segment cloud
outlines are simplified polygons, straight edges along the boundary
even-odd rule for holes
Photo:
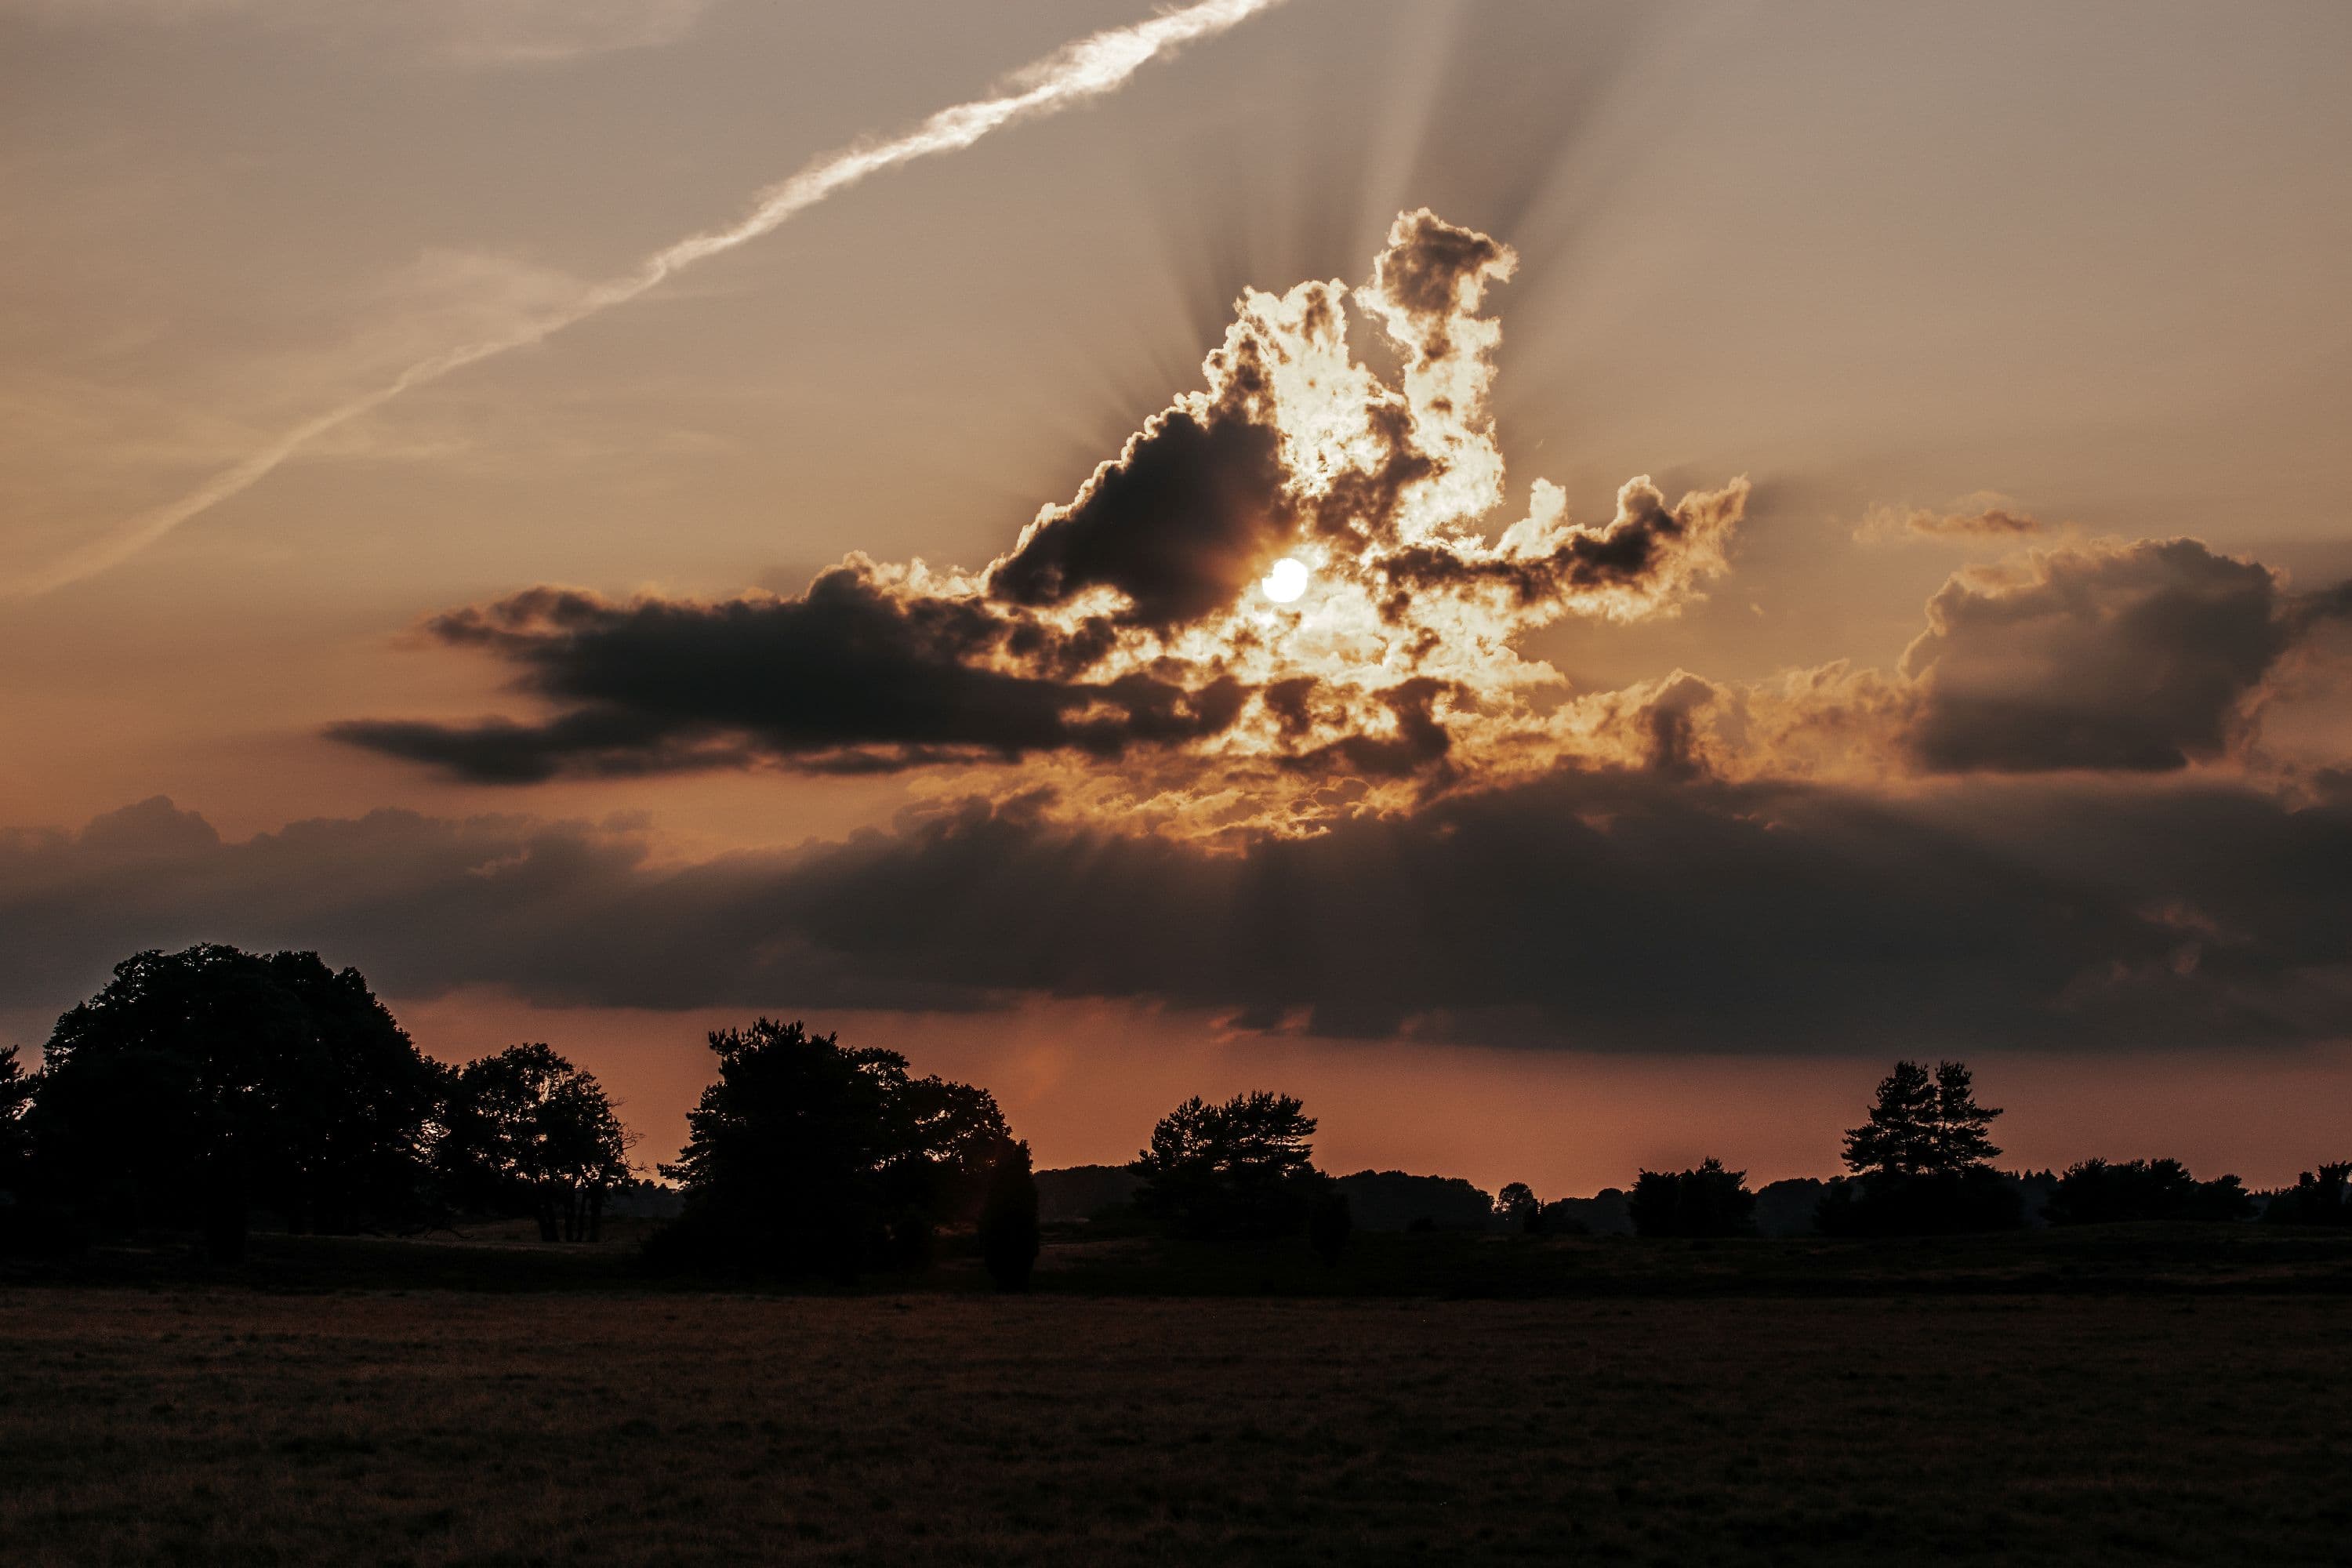
[[[479,783],[531,783],[562,773],[616,775],[735,765],[763,756],[815,771],[873,771],[1065,748],[1112,758],[1136,744],[1174,744],[1220,731],[1235,720],[1244,694],[1230,679],[1186,686],[1136,671],[1097,681],[1015,673],[994,666],[1034,641],[1027,665],[1079,662],[1041,628],[1000,618],[980,600],[894,592],[858,564],[828,571],[799,599],[746,599],[709,605],[650,599],[617,604],[583,592],[541,589],[435,618],[430,630],[446,643],[484,647],[524,668],[529,687],[566,706],[555,719],[531,725],[499,720],[463,727],[408,722],[349,722],[330,730],[333,738],[440,766]]]
[[[1400,215],[1361,289],[1324,280],[1242,296],[1225,339],[1204,358],[1202,388],[1176,396],[1068,501],[1042,508],[1008,551],[977,573],[849,559],[795,598],[617,603],[547,586],[432,618],[432,636],[509,661],[551,712],[532,721],[352,721],[331,729],[334,738],[488,783],[766,763],[806,769],[901,769],[1034,758],[1121,759],[1142,796],[1202,802],[1253,797],[1257,825],[1309,826],[1337,810],[1326,783],[1341,773],[1381,782],[1391,806],[1470,781],[1477,760],[1544,727],[1532,695],[1559,678],[1517,649],[1519,638],[1567,615],[1625,621],[1675,614],[1725,570],[1748,491],[1743,479],[1670,503],[1645,477],[1622,487],[1614,517],[1598,527],[1570,521],[1562,490],[1538,479],[1527,516],[1497,523],[1505,476],[1489,401],[1500,327],[1484,303],[1517,264],[1507,246],[1423,211]],[[1351,306],[1389,340],[1402,368],[1391,385],[1349,350]],[[1286,555],[1305,568],[1308,588],[1296,602],[1275,603],[1257,584]]]
[[[1715,683],[1687,673],[1573,700],[1557,710],[1553,723],[1580,754],[1624,757],[1732,778],[1803,777],[1881,784],[1916,775],[2083,772],[2136,774],[2245,763],[2289,662],[2323,625],[2352,616],[2352,585],[2292,595],[2268,568],[2181,540],[2096,540],[1954,573],[1926,605],[1927,624],[1893,673],[1839,662],[1747,683]]]
[[[1458,795],[1409,816],[1349,820],[1313,838],[1257,837],[1243,851],[1056,822],[1035,800],[950,804],[845,842],[676,865],[638,828],[493,816],[456,823],[391,811],[225,842],[198,817],[152,800],[70,832],[0,837],[0,917],[18,937],[0,952],[0,1008],[69,1005],[129,951],[206,940],[315,948],[399,996],[497,984],[532,1002],[661,1008],[971,1010],[1043,995],[1153,1001],[1225,1013],[1239,1027],[1353,1038],[1398,1036],[1635,1052],[2242,1047],[2345,1037],[2352,1018],[2352,811],[2342,803],[2300,807],[2240,785],[1978,779],[1892,801],[1846,788],[1570,770],[1528,784]]]
[[[1071,505],[1049,509],[1027,528],[1014,551],[992,565],[987,579],[990,596],[1012,605],[1034,607],[1065,605],[1097,589],[1108,589],[1120,601],[1112,616],[1120,624],[1169,631],[1229,607],[1289,542],[1297,528],[1296,511],[1286,494],[1276,432],[1230,405],[1199,411],[1181,405],[1155,416],[1116,461],[1102,465]]]
[[[2010,498],[1984,490],[1958,500],[1948,510],[1881,506],[1872,508],[1853,535],[1857,542],[1868,543],[1899,539],[1984,542],[2014,542],[2043,533],[2045,526]]]
[[[2293,630],[2276,579],[2261,564],[2214,553],[2199,541],[2175,538],[2031,552],[2021,562],[1958,573],[1927,604],[1929,628],[1906,651],[1901,670],[1922,687],[1923,699],[1907,737],[1922,764],[1932,771],[2167,770],[2220,757],[2243,734],[2250,700],[2291,643]]]

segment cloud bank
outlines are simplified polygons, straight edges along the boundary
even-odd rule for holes
[[[1243,1029],[1651,1052],[2251,1047],[2352,1035],[2352,796],[2295,807],[2263,792],[2207,783],[2116,791],[2085,780],[1971,780],[1898,802],[1834,785],[1661,779],[1633,770],[1572,771],[1305,838],[1258,837],[1243,851],[1055,821],[1023,802],[949,804],[846,843],[667,866],[637,829],[498,816],[456,823],[392,811],[223,842],[201,818],[153,800],[64,832],[0,837],[0,918],[21,937],[0,951],[0,1004],[85,994],[123,952],[204,939],[317,948],[402,997],[488,983],[538,1002],[653,1007],[984,1009],[1042,994],[1128,999],[1215,1011]]]

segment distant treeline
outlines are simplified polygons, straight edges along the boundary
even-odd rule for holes
[[[0,1252],[70,1252],[99,1237],[141,1232],[192,1232],[215,1260],[236,1260],[257,1219],[298,1231],[421,1231],[487,1218],[529,1218],[545,1241],[594,1241],[615,1213],[660,1222],[644,1245],[651,1268],[730,1278],[833,1278],[923,1267],[942,1235],[961,1235],[1000,1288],[1026,1287],[1045,1223],[1080,1221],[1205,1243],[1301,1241],[1335,1262],[1356,1229],[1670,1237],[1916,1235],[2146,1220],[2352,1225],[2352,1162],[2324,1164],[2275,1194],[2250,1194],[2233,1174],[2200,1181],[2174,1159],[2085,1160],[2062,1173],[2004,1173],[1965,1064],[1898,1061],[1843,1143],[1844,1176],[1776,1182],[1758,1191],[1716,1159],[1682,1171],[1639,1171],[1630,1187],[1549,1201],[1516,1181],[1492,1195],[1459,1178],[1369,1171],[1334,1177],[1313,1164],[1315,1122],[1297,1098],[1265,1091],[1174,1107],[1129,1163],[1038,1173],[987,1089],[911,1073],[904,1058],[767,1019],[709,1035],[717,1075],[690,1115],[688,1144],[651,1183],[627,1157],[632,1141],[600,1083],[545,1044],[520,1044],[456,1068],[425,1059],[354,970],[331,971],[310,952],[257,954],[214,944],[125,959],[103,991],[60,1017],[34,1070],[14,1047],[0,1051]]]

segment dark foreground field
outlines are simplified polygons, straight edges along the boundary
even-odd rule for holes
[[[281,1295],[224,1288],[0,1289],[0,1557],[11,1563],[971,1563],[1547,1562],[1872,1563],[2343,1563],[2352,1535],[2352,1312],[2336,1293],[1489,1301],[445,1292]]]

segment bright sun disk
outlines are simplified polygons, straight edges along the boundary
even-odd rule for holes
[[[1307,567],[1297,559],[1286,557],[1276,561],[1259,585],[1267,598],[1276,603],[1286,604],[1295,602],[1303,595],[1307,585],[1309,575]]]

